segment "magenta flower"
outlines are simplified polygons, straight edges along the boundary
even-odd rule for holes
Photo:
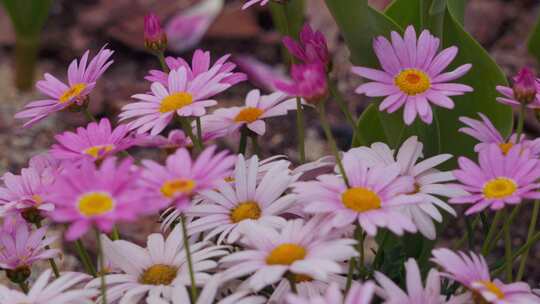
[[[120,124],[113,131],[110,123],[107,118],[103,118],[98,122],[92,122],[88,124],[86,128],[78,127],[76,133],[67,131],[54,137],[58,143],[53,145],[51,151],[52,156],[60,160],[79,161],[85,159],[96,160],[101,159],[127,149],[136,143],[135,139],[129,135],[129,131],[127,125]]]
[[[16,269],[20,267],[30,267],[34,262],[47,259],[52,258],[60,254],[59,249],[50,249],[44,248],[54,242],[56,238],[52,237],[46,237],[47,227],[43,227],[33,231],[30,228],[26,223],[21,223],[12,230],[6,231],[4,230],[0,231],[0,255],[0,267],[4,269]]]
[[[29,119],[23,126],[28,127],[45,118],[51,114],[62,110],[74,104],[81,104],[94,88],[98,79],[108,68],[114,62],[108,59],[112,56],[113,51],[103,47],[91,61],[87,64],[90,51],[86,51],[78,63],[76,59],[72,61],[68,68],[68,83],[67,85],[48,73],[44,74],[45,80],[41,80],[37,82],[36,87],[39,91],[48,96],[48,98],[31,102],[25,106],[25,109],[15,115],[15,119]]]
[[[480,141],[474,148],[477,153],[493,144],[497,144],[503,153],[507,154],[510,149],[517,143],[517,134],[512,134],[509,138],[504,138],[501,134],[495,127],[488,117],[481,113],[478,113],[482,120],[481,121],[466,117],[460,117],[459,120],[467,126],[458,130]],[[540,139],[530,140],[527,139],[523,133],[519,142],[523,149],[530,149],[533,155],[537,155],[540,154]]]
[[[319,63],[314,63],[310,64],[299,64],[293,65],[291,69],[292,83],[288,83],[281,81],[276,81],[275,86],[280,90],[292,96],[298,96],[304,98],[309,103],[317,103],[323,100],[327,97],[328,93],[327,74],[326,76],[325,68]]]
[[[92,161],[83,161],[80,166],[70,166],[64,169],[50,189],[47,199],[55,204],[55,210],[50,213],[50,218],[56,222],[69,223],[70,226],[66,233],[66,239],[71,240],[77,239],[87,232],[92,226],[104,232],[110,232],[116,222],[130,222],[136,220],[139,215],[155,211],[151,206],[141,199],[142,191],[135,186],[139,176],[139,172],[134,170],[132,160],[126,159],[117,165],[116,159],[111,157],[104,160],[99,168]]]
[[[247,1],[242,7],[243,11],[244,10],[248,8],[253,5],[257,4],[258,2],[261,6],[265,6],[270,0],[247,0]]]
[[[170,70],[176,70],[182,67],[185,68],[187,81],[192,81],[201,75],[204,75],[210,83],[214,78],[219,85],[220,83],[220,90],[214,93],[214,95],[219,93],[238,83],[246,80],[246,75],[242,73],[232,71],[237,67],[234,63],[227,61],[230,56],[228,54],[221,57],[211,66],[211,56],[209,51],[204,51],[199,49],[194,52],[191,65],[181,57],[166,57],[165,62]],[[168,85],[168,74],[160,70],[150,70],[145,79],[152,82],[158,82],[166,86]]]
[[[360,85],[355,92],[370,97],[386,97],[379,106],[379,110],[392,113],[404,106],[404,120],[407,125],[411,125],[417,115],[427,124],[431,124],[433,117],[430,103],[451,110],[454,106],[454,102],[448,97],[462,95],[473,90],[470,86],[454,83],[448,83],[466,74],[473,65],[465,64],[450,72],[443,72],[457,55],[459,49],[455,46],[444,49],[437,56],[440,40],[432,35],[428,30],[424,30],[417,39],[416,33],[413,26],[408,26],[403,38],[396,32],[391,32],[391,41],[381,36],[375,39],[373,46],[375,52],[384,71],[363,67],[353,67],[352,72],[373,81]]]
[[[501,150],[497,145],[493,144],[479,152],[479,166],[468,158],[462,157],[458,158],[459,169],[454,171],[453,173],[457,180],[463,184],[463,188],[471,194],[468,195],[451,198],[449,202],[458,204],[466,203],[474,205],[465,212],[468,215],[481,211],[488,207],[494,210],[498,210],[502,208],[507,204],[514,205],[521,203],[523,199],[536,199],[540,198],[540,192],[538,192],[540,185],[536,182],[540,177],[540,161],[531,157],[530,150],[523,150],[519,144],[511,148],[506,155]]]
[[[161,26],[158,16],[153,13],[150,13],[144,16],[144,37],[145,47],[153,51],[162,51],[166,49],[167,43],[167,36]]]
[[[179,129],[175,129],[170,131],[167,137],[161,136],[162,135],[152,136],[149,135],[140,137],[137,141],[137,146],[150,147],[156,147],[169,150],[175,150],[179,148],[190,146],[192,145],[191,141],[188,136],[185,135],[184,131]]]
[[[540,303],[540,298],[534,295],[528,285],[523,282],[518,282],[509,284],[505,284],[497,279],[493,280],[491,279],[488,266],[483,256],[477,255],[472,252],[468,255],[462,251],[454,252],[445,248],[432,250],[433,257],[432,261],[440,266],[446,271],[442,275],[461,284],[471,292],[474,303],[512,304],[533,303]]]
[[[231,173],[231,169],[234,164],[236,157],[228,154],[226,151],[215,153],[216,147],[212,146],[205,149],[196,160],[192,160],[188,150],[184,148],[177,150],[176,153],[168,157],[165,167],[151,160],[143,160],[142,163],[145,168],[141,176],[142,178],[140,184],[145,190],[145,201],[150,201],[157,208],[161,209],[167,207],[172,204],[180,211],[184,210],[188,205],[191,198],[199,191],[212,189],[221,181]]]
[[[287,36],[282,39],[283,43],[292,55],[304,63],[318,63],[328,68],[330,64],[330,57],[326,39],[320,31],[314,31],[307,22],[300,32],[300,41],[296,42],[291,36]]]
[[[504,86],[497,86],[496,88],[498,92],[505,96],[496,98],[501,103],[512,106],[520,105],[522,103],[526,104],[529,109],[536,109],[540,108],[540,84],[534,75],[533,71],[528,68],[522,68],[514,78],[514,84],[512,88]]]

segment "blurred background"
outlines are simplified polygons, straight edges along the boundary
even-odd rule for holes
[[[113,57],[115,62],[100,80],[91,97],[91,110],[97,116],[116,117],[120,108],[130,101],[130,95],[148,90],[149,84],[143,78],[149,69],[160,67],[155,58],[145,50],[143,38],[143,21],[145,13],[156,12],[167,30],[169,41],[168,56],[181,56],[190,61],[193,49],[199,48],[211,51],[214,60],[229,52],[238,60],[258,60],[280,76],[285,70],[281,56],[280,36],[275,30],[268,10],[256,6],[244,11],[240,9],[244,1],[237,0],[53,0],[48,17],[44,20],[35,74],[39,80],[44,72],[48,72],[65,81],[68,64],[89,49],[92,55],[105,44],[116,52]],[[57,114],[44,120],[30,129],[21,129],[21,123],[13,120],[13,115],[29,101],[41,97],[32,89],[24,91],[17,89],[14,67],[22,62],[15,61],[16,38],[15,31],[4,7],[0,6],[0,175],[7,171],[18,172],[32,156],[45,151],[52,145],[54,134],[87,123],[82,115],[68,112]],[[527,53],[526,39],[537,19],[540,0],[469,0],[466,12],[465,27],[487,50],[508,75],[513,75],[521,66],[539,67],[536,60]],[[360,113],[368,101],[352,93],[360,78],[351,75],[347,49],[331,16],[324,5],[324,0],[306,0],[308,20],[314,28],[322,31],[327,38],[334,58],[334,72],[339,82],[339,89],[346,97],[355,113]],[[285,154],[296,160],[293,113],[289,116],[270,121],[270,130],[263,140],[262,155]],[[314,160],[328,153],[319,124],[312,113],[308,113],[307,134],[308,160]],[[333,130],[343,149],[348,147],[352,132],[342,118],[337,106],[330,104],[329,114],[333,124]],[[245,82],[236,86],[218,98],[220,105],[227,106],[241,103],[247,91],[256,86],[266,90],[261,84]],[[537,286],[540,279],[540,245],[531,251],[529,281]],[[461,236],[463,223],[458,218],[457,225],[451,225],[444,231],[447,243]],[[529,210],[522,210],[520,223],[526,223],[514,233],[516,244],[521,244],[525,235]],[[526,122],[526,131],[535,137],[540,133],[540,125],[532,115]],[[391,0],[371,0],[371,5],[382,10]],[[156,222],[126,229],[155,230]],[[195,35],[185,29],[197,22],[201,30]],[[136,239],[139,234],[134,231],[123,231]],[[153,157],[152,152],[140,151],[141,156]],[[224,142],[224,146],[236,147],[236,143]]]

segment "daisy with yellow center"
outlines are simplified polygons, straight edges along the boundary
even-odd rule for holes
[[[356,93],[366,95],[370,97],[385,97],[379,106],[379,110],[393,113],[404,106],[403,116],[405,123],[410,126],[417,116],[425,123],[431,124],[433,119],[432,105],[450,109],[454,108],[454,102],[448,97],[461,95],[474,90],[469,86],[451,82],[466,74],[473,65],[465,64],[450,72],[442,72],[447,68],[458,53],[458,48],[454,46],[444,49],[437,54],[440,44],[440,39],[432,35],[428,30],[424,30],[418,37],[413,26],[408,26],[403,36],[396,32],[392,32],[390,40],[382,36],[375,38],[373,45],[374,50],[383,70],[377,70],[365,67],[356,67],[352,68],[352,72],[371,81],[357,87]]]
[[[248,129],[259,135],[264,135],[266,131],[266,124],[264,120],[268,118],[287,115],[288,110],[296,110],[296,98],[290,98],[282,93],[275,93],[268,95],[261,95],[260,90],[252,90],[246,95],[245,105],[241,107],[221,108],[217,110],[212,114],[202,118],[202,124],[204,129],[209,132],[213,132],[225,130],[228,135],[237,131],[244,126]]]
[[[466,157],[459,157],[459,169],[452,172],[467,192],[464,195],[450,199],[451,203],[463,203],[474,204],[466,211],[467,215],[479,212],[489,207],[494,210],[499,210],[507,204],[516,205],[524,200],[540,198],[538,190],[540,186],[537,181],[540,177],[540,164],[538,159],[532,157],[530,148],[523,150],[521,145],[512,146],[506,154],[497,144],[493,143],[480,150],[478,154],[479,161],[478,165]]]
[[[102,235],[103,248],[105,257],[117,272],[105,276],[107,284],[107,299],[112,303],[122,302],[131,303],[132,297],[139,298],[145,302],[153,295],[158,295],[165,301],[172,302],[177,289],[185,290],[190,284],[190,277],[188,264],[183,246],[181,227],[177,225],[166,238],[161,233],[155,233],[148,236],[146,248],[126,241],[111,241],[106,235]],[[196,284],[201,287],[209,283],[210,274],[206,273],[217,267],[216,259],[227,254],[223,247],[212,246],[208,243],[190,243],[190,251],[193,258],[194,275]],[[86,286],[99,288],[101,283],[100,278],[96,278]],[[175,297],[174,301],[179,300]]]
[[[241,225],[248,221],[259,222],[278,227],[286,222],[280,215],[288,211],[296,199],[293,194],[285,194],[295,180],[288,168],[288,163],[277,160],[263,163],[259,161],[257,155],[245,161],[243,156],[239,155],[236,162],[235,170],[230,182],[223,181],[213,190],[201,192],[202,202],[187,209],[186,214],[197,218],[189,225],[188,230],[190,234],[196,234],[202,232],[207,232],[205,239],[209,239],[217,235],[219,244],[224,241],[228,243],[234,243],[239,240]]]
[[[79,97],[86,87],[86,84],[82,83],[78,83],[73,85],[62,94],[59,98],[58,102],[61,103],[65,103]]]
[[[323,223],[323,217],[316,217],[306,222],[299,219],[286,222],[282,228],[276,230],[268,226],[252,221],[245,222],[242,226],[243,232],[247,246],[244,251],[235,252],[221,259],[220,263],[227,267],[224,276],[233,278],[253,273],[245,283],[254,291],[258,291],[269,285],[279,282],[286,275],[290,274],[301,280],[319,280],[326,281],[330,275],[345,273],[345,270],[341,263],[358,254],[352,246],[357,242],[351,239],[330,237],[321,233],[314,233]],[[333,255],[327,254],[327,249],[337,253]]]

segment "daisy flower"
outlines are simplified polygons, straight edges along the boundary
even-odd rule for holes
[[[435,269],[431,269],[428,274],[426,281],[426,286],[424,287],[421,274],[417,263],[414,259],[410,259],[405,263],[406,275],[406,283],[407,291],[403,290],[382,273],[376,271],[375,277],[381,288],[380,294],[383,299],[385,304],[416,304],[420,303],[425,304],[467,304],[471,302],[470,295],[466,294],[454,297],[447,301],[445,296],[441,294],[441,285],[439,272]]]
[[[106,158],[98,168],[94,162],[86,161],[82,162],[80,166],[70,166],[64,169],[50,189],[47,199],[55,204],[55,210],[48,214],[53,221],[70,224],[65,236],[69,240],[76,240],[94,226],[101,231],[110,232],[116,222],[134,221],[143,213],[154,211],[146,202],[141,199],[142,193],[136,186],[136,182],[140,174],[132,168],[132,159],[126,159],[117,165],[115,158]]]
[[[156,135],[160,133],[176,115],[182,117],[203,116],[206,112],[205,108],[216,105],[218,101],[208,99],[231,86],[220,82],[227,74],[224,74],[213,77],[213,70],[203,73],[190,80],[185,67],[180,67],[168,73],[168,81],[167,85],[157,82],[152,82],[150,94],[138,94],[131,96],[139,101],[124,106],[119,116],[121,121],[134,118],[136,119],[129,123],[129,130],[137,129],[137,133],[141,134],[150,131],[150,135]]]
[[[261,165],[256,155],[246,162],[243,156],[239,155],[236,161],[235,169],[231,183],[223,181],[218,184],[215,189],[200,192],[202,202],[189,208],[185,213],[189,216],[198,217],[188,225],[188,232],[193,235],[202,232],[206,232],[205,241],[217,235],[219,245],[224,239],[228,243],[234,243],[238,241],[241,235],[240,224],[247,220],[252,220],[267,225],[279,227],[286,222],[280,215],[286,212],[295,202],[295,194],[284,194],[295,180],[295,176],[290,175],[289,170],[284,170],[279,162],[271,162],[269,167],[261,179],[257,178]]]
[[[59,174],[63,168],[62,162],[54,157],[48,152],[42,153],[32,157],[29,161],[29,168],[36,170],[43,180],[49,183],[53,182],[57,174]]]
[[[186,77],[188,81],[192,81],[199,76],[204,74],[209,79],[218,79],[218,82],[223,85],[222,91],[227,89],[232,86],[247,79],[246,74],[238,72],[233,72],[237,65],[228,61],[230,55],[228,54],[221,57],[213,64],[211,64],[211,56],[209,51],[205,51],[198,49],[193,54],[191,65],[181,57],[166,57],[165,62],[170,71],[175,70],[181,67],[186,68]],[[168,85],[168,74],[160,70],[150,70],[145,79],[152,82],[158,82],[166,86]]]
[[[458,119],[468,127],[459,128],[459,131],[468,135],[480,141],[474,148],[476,152],[477,152],[488,147],[492,144],[497,144],[503,153],[507,154],[510,149],[517,143],[517,134],[512,134],[509,138],[504,138],[501,134],[495,127],[488,117],[481,113],[478,113],[482,121],[466,117],[461,117]],[[526,139],[525,135],[522,135],[519,142],[525,149],[530,148],[533,154],[537,155],[540,154],[540,139],[530,140]]]
[[[57,143],[53,145],[50,152],[52,156],[60,160],[65,160],[75,162],[85,159],[98,160],[122,151],[126,150],[130,147],[135,144],[135,139],[130,135],[127,125],[122,124],[112,129],[110,122],[106,117],[97,122],[92,122],[88,124],[86,128],[78,127],[76,133],[68,131],[55,136]]]
[[[296,98],[289,98],[284,93],[278,92],[268,95],[261,96],[260,91],[255,89],[249,92],[246,97],[245,106],[240,107],[222,108],[218,109],[212,114],[202,118],[202,124],[205,125],[204,129],[210,131],[224,130],[229,134],[233,133],[238,130],[244,125],[250,130],[261,136],[265,134],[266,130],[265,118],[287,115],[288,110],[296,110]]]
[[[243,11],[244,10],[258,3],[261,5],[259,6],[264,6],[271,0],[247,0],[245,4],[242,7]]]
[[[31,102],[25,106],[25,109],[15,115],[15,119],[29,119],[23,126],[28,127],[45,118],[51,114],[62,110],[74,104],[81,104],[94,88],[98,79],[109,67],[114,62],[108,59],[112,56],[113,51],[103,47],[87,65],[89,50],[86,51],[79,61],[73,60],[67,69],[68,83],[67,85],[48,73],[44,74],[45,80],[41,80],[36,83],[36,87],[41,93],[46,94],[48,98]]]
[[[443,248],[433,250],[433,256],[432,261],[442,267],[444,271],[441,275],[459,283],[472,292],[473,303],[513,304],[534,303],[540,303],[540,298],[534,295],[528,285],[523,282],[519,282],[508,284],[503,284],[499,279],[492,280],[489,273],[490,272],[484,257],[477,255],[472,252],[468,255],[463,252],[454,252],[448,249]]]
[[[339,285],[336,283],[331,284],[324,295],[307,298],[299,296],[300,295],[290,294],[287,298],[287,304],[334,304],[338,303],[351,304],[370,304],[374,295],[376,287],[374,283],[369,281],[362,284],[358,282],[354,282],[345,297],[340,290]]]
[[[93,288],[77,289],[76,286],[89,280],[90,276],[81,273],[71,272],[66,272],[62,273],[61,277],[49,283],[52,273],[50,269],[43,271],[27,294],[21,292],[17,290],[12,290],[0,284],[0,304],[12,304],[16,303],[33,304],[94,304],[93,298],[99,294],[98,290]]]
[[[452,157],[450,154],[442,154],[421,160],[422,154],[423,144],[419,142],[416,136],[412,136],[405,141],[396,153],[391,150],[389,146],[383,143],[375,143],[368,147],[353,148],[348,152],[359,161],[364,163],[371,167],[375,166],[396,164],[399,165],[401,176],[407,176],[413,179],[414,183],[414,190],[410,193],[418,198],[419,203],[402,206],[401,210],[411,218],[421,233],[429,239],[435,239],[436,235],[436,228],[433,221],[442,222],[443,217],[435,205],[455,216],[456,214],[452,207],[438,197],[440,196],[449,197],[455,197],[467,194],[461,187],[447,183],[455,180],[451,172],[440,171],[435,168]]]
[[[369,167],[363,162],[358,160],[350,153],[345,153],[343,160],[343,165],[350,184],[349,189],[341,176],[334,174],[327,174],[318,176],[316,181],[299,182],[294,185],[294,190],[298,195],[299,200],[305,204],[304,211],[308,213],[330,215],[329,224],[333,227],[341,228],[356,222],[371,236],[375,235],[378,227],[387,228],[398,235],[402,235],[404,231],[416,232],[417,228],[410,217],[405,214],[397,207],[409,204],[416,204],[420,202],[418,197],[407,194],[415,191],[413,178],[409,176],[400,176],[400,166],[397,164]]]
[[[479,152],[479,166],[465,156],[458,159],[459,169],[452,172],[458,181],[463,184],[463,189],[469,192],[467,195],[451,198],[450,202],[459,204],[464,203],[475,204],[467,210],[465,214],[468,215],[481,211],[489,207],[493,210],[498,210],[502,208],[507,204],[514,205],[518,204],[525,199],[536,199],[540,198],[540,192],[537,191],[540,187],[537,181],[540,177],[540,162],[536,159],[532,158],[528,150],[524,150],[518,145],[511,148],[506,155],[501,150],[498,145],[492,145]]]
[[[204,190],[213,189],[219,181],[230,175],[230,171],[235,161],[235,156],[230,155],[225,151],[215,153],[217,147],[211,146],[203,151],[196,160],[192,160],[188,150],[184,148],[179,149],[172,155],[167,158],[165,167],[151,160],[143,160],[142,164],[145,168],[142,173],[141,177],[140,186],[146,191],[145,200],[151,202],[158,208],[164,208],[172,204],[180,211],[185,210],[191,198],[196,194]]]
[[[373,48],[383,70],[377,70],[365,67],[353,67],[353,73],[373,81],[360,85],[355,92],[370,97],[386,97],[379,106],[379,110],[392,113],[404,106],[403,118],[407,125],[411,125],[417,115],[427,124],[431,124],[433,117],[430,103],[451,110],[454,106],[454,102],[448,97],[462,95],[473,90],[470,86],[449,82],[461,77],[469,71],[472,65],[468,64],[462,65],[453,71],[442,73],[458,54],[458,48],[454,46],[444,49],[438,55],[440,40],[432,35],[428,30],[424,30],[417,39],[417,35],[413,26],[408,26],[403,38],[396,32],[391,32],[391,41],[381,36],[374,40]]]
[[[51,258],[60,255],[59,249],[47,249],[46,247],[54,242],[57,238],[53,237],[46,237],[47,226],[32,231],[26,223],[19,223],[19,226],[0,231],[0,256],[0,268],[14,270],[20,268],[29,268],[34,262]]]
[[[536,109],[540,108],[540,85],[539,81],[535,76],[532,70],[528,68],[522,68],[517,75],[513,78],[514,82],[513,87],[499,86],[495,87],[497,91],[505,97],[498,97],[497,101],[503,104],[514,106],[518,106],[523,103],[526,104],[528,109]]]
[[[38,216],[38,218],[33,218],[32,221],[42,217],[43,213],[54,210],[54,205],[44,198],[49,188],[52,183],[52,179],[47,175],[41,175],[39,171],[31,167],[20,170],[22,174],[16,175],[9,172],[4,174],[2,178],[4,186],[0,186],[0,215],[4,216],[7,214],[17,213],[29,216]],[[39,212],[36,215],[35,211]]]
[[[244,283],[252,290],[259,291],[266,286],[279,282],[286,274],[295,275],[301,275],[318,280],[326,280],[330,274],[344,273],[345,269],[340,263],[345,261],[359,254],[352,246],[357,242],[351,239],[327,239],[319,233],[313,233],[321,224],[321,220],[317,217],[306,222],[300,219],[290,220],[278,231],[268,226],[264,226],[251,221],[243,223],[243,234],[247,245],[245,250],[233,253],[221,259],[220,263],[226,268],[224,274],[225,278],[236,278],[252,274]]]
[[[102,236],[104,254],[114,267],[120,269],[121,273],[105,275],[105,279],[107,283],[107,298],[111,303],[117,301],[124,303],[136,303],[151,296],[170,301],[173,294],[185,292],[185,286],[190,284],[190,277],[180,227],[179,225],[165,238],[161,233],[155,233],[148,236],[146,249],[125,240],[110,241],[106,236]],[[211,277],[207,272],[215,268],[217,264],[213,259],[227,254],[223,247],[209,246],[205,243],[199,242],[190,245],[196,285],[201,286],[207,283]],[[96,278],[89,283],[87,287],[96,288],[100,287],[100,278]]]

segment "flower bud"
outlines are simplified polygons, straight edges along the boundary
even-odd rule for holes
[[[531,103],[535,99],[537,91],[536,76],[535,78],[534,72],[530,69],[525,67],[520,70],[518,74],[514,77],[514,81],[513,90],[515,98],[522,104],[527,104]]]
[[[154,13],[150,13],[144,16],[144,39],[145,47],[151,51],[156,52],[162,52],[166,49],[167,45],[167,36],[165,32],[162,28],[159,19]]]
[[[314,31],[307,22],[302,29],[299,36],[300,38],[298,42],[291,37],[288,36],[283,39],[283,43],[292,55],[304,63],[319,63],[325,67],[327,71],[331,71],[331,60],[326,39],[324,35],[319,31]]]
[[[315,104],[325,100],[328,96],[328,86],[325,68],[319,63],[312,64],[301,64],[293,65],[291,69],[291,75],[293,82],[289,83],[282,82],[280,81],[276,82],[276,87],[280,90],[292,96],[296,96],[304,98],[308,103]]]

